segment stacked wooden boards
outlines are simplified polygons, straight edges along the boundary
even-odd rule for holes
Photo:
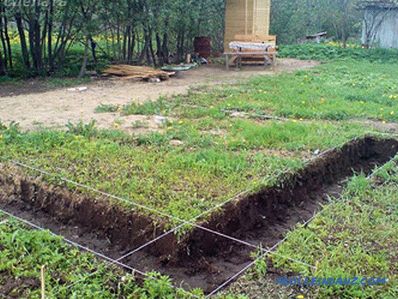
[[[120,77],[127,80],[130,79],[139,79],[144,80],[155,79],[157,78],[161,80],[168,80],[173,73],[167,72],[162,70],[158,70],[150,67],[142,66],[136,66],[120,64],[121,65],[112,65],[103,71],[103,76],[113,76]]]

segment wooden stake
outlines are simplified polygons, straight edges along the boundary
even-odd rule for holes
[[[41,267],[41,299],[45,299],[45,267],[43,264]]]

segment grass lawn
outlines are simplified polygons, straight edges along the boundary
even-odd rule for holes
[[[224,136],[218,137],[199,132],[204,127],[190,122],[172,125],[165,135],[152,135],[136,138],[116,136],[111,132],[98,132],[99,136],[91,137],[61,132],[50,132],[22,133],[14,129],[3,130],[0,146],[0,153],[3,159],[14,159],[44,169],[53,173],[116,195],[121,196],[179,218],[188,220],[245,190],[255,191],[261,187],[273,184],[284,172],[296,170],[302,166],[307,156],[317,149],[324,150],[341,144],[356,136],[364,134],[367,130],[359,125],[352,126],[327,123],[295,123],[291,121],[284,123],[268,122],[262,125],[250,120],[241,120],[225,119],[221,121],[231,130]],[[185,143],[182,147],[170,146],[168,140],[177,139]]]
[[[317,151],[341,145],[351,139],[375,131],[365,122],[370,119],[385,122],[396,121],[398,117],[398,71],[396,65],[349,60],[328,63],[312,70],[280,75],[254,78],[246,84],[207,91],[195,91],[187,95],[145,103],[141,105],[132,104],[122,108],[122,114],[160,114],[170,119],[163,133],[153,133],[131,137],[116,131],[98,131],[91,125],[69,126],[69,132],[46,131],[30,133],[22,133],[15,127],[3,128],[0,144],[0,154],[3,159],[15,159],[115,195],[121,196],[179,218],[189,220],[245,190],[253,191],[274,184],[283,173],[297,170]],[[285,120],[262,120],[264,115],[272,115],[285,118]],[[175,140],[179,142],[178,146],[172,145]]]
[[[254,78],[243,85],[193,91],[187,95],[158,100],[140,105],[132,104],[122,107],[122,114],[162,115],[168,119],[163,132],[132,136],[118,131],[97,130],[93,124],[69,125],[66,132],[53,131],[21,132],[16,125],[0,126],[0,156],[2,161],[17,160],[53,173],[54,177],[42,177],[52,183],[58,183],[61,176],[122,197],[181,219],[189,220],[245,190],[253,192],[276,183],[284,173],[298,170],[317,152],[340,146],[353,138],[369,134],[380,134],[371,124],[377,123],[379,129],[388,123],[395,123],[398,119],[398,62],[386,55],[387,59],[377,61],[349,54],[343,59],[333,60],[313,69],[289,74]],[[343,201],[329,206],[307,227],[297,228],[277,252],[301,260],[317,267],[316,272],[274,257],[274,263],[283,270],[318,276],[353,275],[388,275],[391,279],[388,286],[363,290],[358,288],[346,289],[333,288],[311,290],[323,297],[373,297],[381,294],[386,298],[393,298],[397,296],[396,263],[397,233],[396,165],[392,163],[371,183],[360,177],[354,179],[346,190]],[[264,263],[259,262],[255,271],[247,278],[252,286],[261,285],[260,273],[264,272]],[[6,266],[3,271],[18,271],[27,267],[18,264]],[[0,233],[6,239],[12,237],[15,224],[10,229]],[[22,240],[28,239],[32,232],[17,228],[23,235]],[[141,209],[156,220],[159,215]],[[49,236],[38,232],[37,241]],[[165,218],[170,226],[177,224]],[[93,285],[93,294],[100,289]],[[85,270],[87,264],[78,262]],[[97,279],[111,279],[106,275]],[[241,292],[251,294],[249,288]],[[69,254],[62,252],[60,259]],[[160,298],[155,295],[146,298]],[[40,255],[41,247],[35,254]],[[6,255],[5,260],[13,260]],[[98,111],[107,111],[102,107]]]

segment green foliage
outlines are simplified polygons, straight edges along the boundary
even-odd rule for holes
[[[307,44],[293,45],[286,45],[280,46],[279,53],[279,57],[284,57],[297,58],[305,60],[317,60],[322,61],[339,60],[343,59],[348,60],[362,61],[380,63],[398,63],[398,50],[392,49],[387,49],[373,48],[369,49],[363,48],[355,44],[350,44],[347,48],[343,48],[339,43],[327,43],[323,44],[305,43]]]
[[[95,112],[98,113],[113,113],[119,111],[120,107],[118,105],[110,104],[100,104],[100,105],[96,107]]]
[[[349,37],[357,38],[362,28],[362,12],[356,8],[356,0],[295,0],[297,1],[284,0],[272,1],[271,24],[271,33],[278,35],[279,44],[288,44],[295,43],[299,40],[305,39],[306,35],[311,35],[320,32],[327,32],[329,37],[333,37],[338,40],[346,41]]]
[[[142,286],[137,283],[135,277],[122,271],[116,267],[110,266],[97,260],[94,256],[81,252],[77,249],[66,245],[61,239],[53,236],[48,232],[44,231],[30,230],[3,215],[0,215],[0,241],[1,245],[0,256],[0,292],[3,293],[2,286],[11,285],[16,278],[20,283],[15,285],[11,290],[8,289],[6,296],[22,298],[40,298],[40,267],[45,264],[46,298],[96,298],[100,299],[117,298],[144,298],[148,299],[169,298],[191,298],[191,294],[179,289],[174,289],[169,278],[153,273],[145,280]],[[195,289],[194,294],[200,297],[204,294]]]
[[[161,115],[165,113],[170,112],[177,104],[178,106],[178,101],[174,103],[170,103],[166,98],[162,97],[160,97],[156,102],[150,101],[145,102],[142,104],[140,104],[133,102],[127,105],[126,105],[122,108],[123,114],[128,115]]]
[[[147,64],[158,66],[167,63],[183,61],[187,52],[192,52],[192,41],[197,36],[210,36],[213,40],[214,50],[219,51],[223,50],[223,34],[224,6],[224,0],[203,0],[199,2],[190,0],[157,1],[149,0],[141,1],[115,0],[110,4],[106,0],[64,1],[44,1],[39,5],[34,1],[18,5],[16,1],[0,2],[1,14],[0,31],[5,33],[1,35],[0,50],[0,83],[10,77],[24,78],[34,76],[47,76],[70,77],[84,74],[81,70],[97,71],[114,62]],[[169,53],[173,53],[174,61],[170,61]],[[6,59],[9,52],[11,60]],[[5,42],[10,39],[10,44]]]
[[[363,287],[359,285],[347,287],[336,286],[330,287],[321,287],[314,290],[318,297],[327,298],[335,297],[344,298],[395,298],[398,294],[397,282],[398,278],[395,269],[395,262],[397,258],[397,252],[390,249],[397,247],[398,226],[396,224],[398,220],[397,171],[397,159],[377,171],[375,177],[369,181],[363,176],[356,176],[349,183],[342,198],[325,207],[321,213],[306,227],[301,226],[289,234],[287,240],[279,247],[277,254],[273,256],[274,264],[286,271],[293,271],[304,276],[329,277],[382,277],[388,279],[388,283],[384,285]],[[289,257],[316,266],[315,271],[303,265],[288,260],[284,257]]]
[[[66,125],[67,128],[69,133],[86,137],[93,137],[97,135],[98,134],[98,130],[96,128],[96,122],[93,120],[86,124],[81,121],[76,124],[74,124],[70,122]]]

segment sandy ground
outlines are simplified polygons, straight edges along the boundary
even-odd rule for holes
[[[121,117],[119,113],[95,113],[95,108],[101,104],[108,104],[123,105],[133,101],[139,103],[151,100],[155,100],[161,96],[169,96],[186,93],[190,88],[201,86],[208,86],[220,84],[236,84],[253,76],[264,75],[272,75],[284,72],[291,72],[296,70],[310,68],[319,64],[314,61],[303,61],[291,59],[281,59],[273,69],[261,67],[244,67],[240,72],[233,69],[227,71],[223,66],[205,66],[183,73],[181,78],[175,78],[159,83],[135,82],[119,80],[98,80],[83,86],[88,88],[83,91],[72,91],[68,88],[46,91],[36,90],[33,83],[28,90],[21,93],[16,90],[6,94],[17,94],[0,97],[0,119],[3,123],[18,122],[22,128],[30,130],[43,127],[58,128],[64,128],[68,122],[76,123],[80,121],[87,122],[95,120],[99,128],[119,127],[126,130],[140,130],[140,123],[145,123],[145,130],[155,130],[162,125],[154,117],[138,116]]]

